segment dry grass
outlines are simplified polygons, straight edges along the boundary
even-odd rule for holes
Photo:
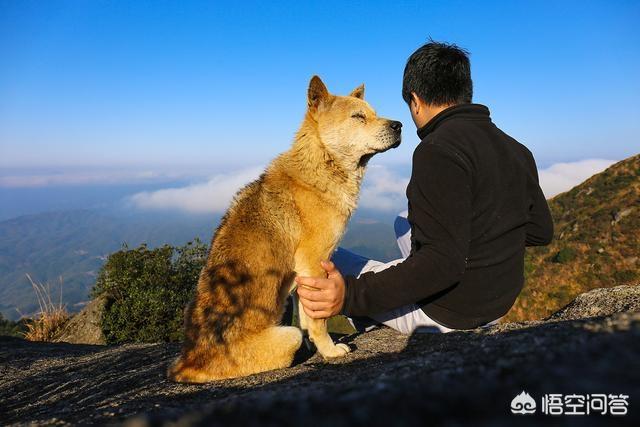
[[[24,334],[25,339],[32,341],[51,341],[60,329],[69,318],[69,314],[66,309],[66,305],[62,305],[62,280],[60,280],[60,293],[58,303],[53,303],[51,286],[37,283],[27,273],[27,277],[33,288],[37,298],[40,310],[34,317],[26,322],[27,331]]]

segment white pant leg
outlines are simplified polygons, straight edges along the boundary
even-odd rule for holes
[[[430,328],[424,332],[438,332],[445,333],[453,330],[438,323],[427,315],[421,308],[414,304],[410,304],[399,308],[379,315],[372,316],[373,319],[403,334],[411,335],[417,328]]]
[[[410,304],[372,317],[376,322],[381,323],[403,334],[411,334],[417,327],[433,327],[435,332],[448,332],[452,330],[439,324],[427,316],[419,307],[414,304]],[[333,255],[332,260],[343,275],[352,275],[357,277],[367,272],[378,272],[404,261],[404,257],[385,263],[365,258],[339,247]]]
[[[399,213],[394,222],[394,228],[399,249],[403,258],[407,258],[409,256],[411,249],[411,228],[409,223],[407,219],[408,211],[404,211]]]
[[[433,327],[434,331],[447,332],[453,330],[439,324],[428,316],[424,312],[421,308],[414,304],[410,304],[373,317],[373,319],[404,334],[411,334],[417,327]],[[360,274],[369,271],[378,272],[401,262],[409,256],[411,249],[411,228],[407,219],[408,211],[404,211],[399,213],[394,222],[394,228],[398,246],[403,258],[386,263],[382,263],[375,261],[370,261],[365,265]]]
[[[357,277],[366,272],[378,272],[402,262],[410,254],[411,246],[411,230],[407,218],[408,211],[399,213],[394,223],[394,227],[398,246],[402,255],[401,258],[385,263],[366,258],[339,247],[331,259],[343,275],[352,275]],[[434,332],[441,332],[445,333],[454,330],[441,325],[427,315],[421,308],[414,304],[410,304],[381,314],[372,316],[374,320],[404,334],[410,334],[419,327],[432,327]],[[496,324],[499,319],[482,326],[484,327]]]

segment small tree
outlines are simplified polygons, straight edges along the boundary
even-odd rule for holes
[[[204,265],[207,255],[207,246],[197,239],[177,248],[167,245],[151,250],[144,244],[134,249],[130,249],[125,245],[121,250],[110,255],[100,271],[92,293],[94,297],[104,296],[108,299],[102,316],[101,325],[107,343],[177,341],[182,338],[183,312],[195,289],[200,271]]]

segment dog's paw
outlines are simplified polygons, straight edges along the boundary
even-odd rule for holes
[[[350,352],[350,347],[343,343],[338,343],[320,352],[324,359],[330,359],[343,357]]]

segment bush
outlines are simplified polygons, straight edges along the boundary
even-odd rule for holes
[[[196,240],[176,249],[168,245],[149,250],[145,244],[130,250],[125,245],[123,249],[110,255],[101,269],[92,293],[94,297],[104,295],[107,299],[101,322],[101,327],[108,344],[131,342],[155,342],[178,341],[182,339],[183,314],[184,308],[189,301],[196,286],[199,274],[207,259],[207,246]]]
[[[0,336],[6,336],[23,337],[26,330],[25,321],[23,320],[17,321],[12,321],[4,318],[1,312],[0,315]]]
[[[615,278],[616,283],[621,284],[629,283],[634,282],[638,279],[638,274],[636,271],[630,270],[621,270],[619,271],[615,271],[613,274],[614,280]]]
[[[530,252],[527,251],[525,254],[524,261],[524,275],[525,279],[526,279],[532,275],[536,268],[536,267],[533,261],[533,257],[532,257]]]
[[[562,264],[570,262],[576,259],[577,253],[575,249],[569,247],[565,247],[558,251],[552,258],[552,262],[556,263],[560,263]]]

